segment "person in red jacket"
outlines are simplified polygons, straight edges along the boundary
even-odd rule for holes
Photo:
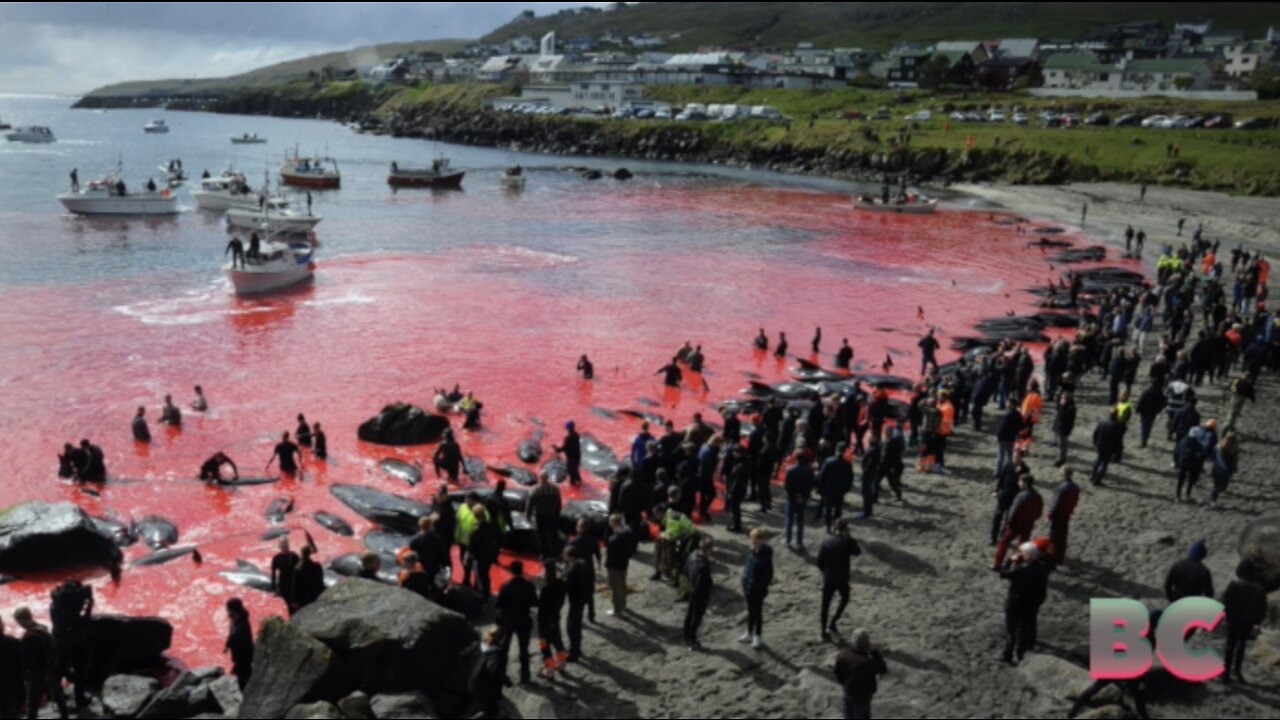
[[[1048,516],[1050,523],[1050,533],[1051,547],[1049,555],[1053,567],[1059,566],[1065,561],[1070,521],[1079,503],[1080,489],[1073,479],[1074,472],[1070,466],[1063,466],[1061,470],[1062,480],[1056,489],[1049,507]]]
[[[1019,545],[1030,540],[1036,523],[1044,511],[1043,499],[1034,487],[1034,479],[1029,475],[1024,475],[1018,480],[1020,491],[1007,515],[1004,528],[997,545],[996,554],[992,569],[998,571],[1002,568],[1006,556],[1011,546]]]

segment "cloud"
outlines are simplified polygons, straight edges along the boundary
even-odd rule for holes
[[[0,3],[0,91],[81,93],[106,84],[135,80],[221,77],[288,60],[372,43],[482,36],[529,8],[543,15],[566,7],[597,3],[98,3],[90,4]]]

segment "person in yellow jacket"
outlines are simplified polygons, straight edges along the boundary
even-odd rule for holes
[[[477,494],[469,493],[464,502],[460,504],[456,514],[457,521],[454,540],[460,549],[460,559],[464,568],[464,575],[463,586],[471,586],[472,563],[470,556],[470,545],[471,537],[479,526],[482,518],[487,518],[487,513],[482,502]]]
[[[1124,446],[1124,437],[1127,433],[1132,419],[1136,412],[1136,406],[1131,400],[1130,391],[1126,389],[1121,391],[1117,405],[1115,407],[1116,418],[1120,423],[1123,429],[1123,433],[1121,434],[1114,459],[1114,462],[1121,462],[1123,458]]]
[[[688,550],[689,539],[696,536],[697,530],[691,518],[676,509],[680,497],[678,488],[670,488],[668,492],[668,500],[661,524],[662,530],[655,544],[655,573],[653,579],[658,580],[664,577],[673,578],[678,575]]]

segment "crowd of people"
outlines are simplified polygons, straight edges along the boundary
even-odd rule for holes
[[[432,511],[397,557],[397,583],[435,602],[465,586],[496,611],[496,624],[483,634],[471,683],[487,717],[496,713],[513,647],[522,683],[533,681],[530,647],[536,629],[545,677],[581,660],[584,621],[595,622],[596,577],[606,575],[613,617],[627,615],[631,564],[642,542],[654,542],[653,581],[672,584],[687,607],[681,638],[692,651],[700,651],[699,628],[715,597],[716,543],[704,529],[718,520],[712,510],[722,501],[729,533],[743,533],[743,505],[754,504],[761,519],[771,513],[780,484],[783,541],[792,552],[806,556],[805,523],[821,529],[814,592],[821,641],[833,641],[850,600],[850,565],[862,551],[852,532],[858,522],[873,517],[886,483],[895,500],[908,508],[911,490],[904,481],[909,450],[918,451],[917,473],[950,475],[947,459],[952,438],[970,428],[977,434],[995,405],[991,576],[1007,583],[1003,661],[1016,664],[1037,648],[1039,615],[1053,574],[1070,566],[1070,527],[1081,497],[1072,442],[1080,436],[1076,397],[1094,383],[1103,383],[1108,411],[1089,437],[1094,451],[1087,481],[1101,487],[1132,445],[1130,429],[1136,425],[1139,447],[1164,442],[1170,455],[1170,480],[1177,502],[1199,502],[1198,485],[1207,465],[1213,482],[1205,504],[1217,509],[1240,466],[1242,421],[1261,376],[1280,368],[1280,330],[1267,305],[1268,262],[1262,255],[1233,250],[1228,267],[1199,227],[1190,243],[1161,253],[1155,284],[1087,287],[1077,275],[1068,282],[1075,334],[1050,342],[1039,363],[1026,343],[1003,339],[945,366],[937,359],[941,344],[932,329],[920,340],[921,378],[903,401],[895,399],[893,382],[867,387],[850,379],[833,392],[801,398],[767,397],[755,406],[725,403],[715,428],[697,412],[683,430],[668,419],[658,435],[644,422],[609,487],[607,524],[582,518],[567,538],[560,534],[565,507],[560,488],[544,470],[522,510],[535,527],[543,578],[535,584],[522,560],[509,563],[510,579],[494,592],[489,579],[513,520],[500,482],[489,495],[469,494],[457,502],[441,483]],[[1243,681],[1243,652],[1267,605],[1255,568],[1245,560],[1223,597],[1228,631],[1226,681]],[[845,691],[845,717],[869,717],[878,679],[889,670],[866,629],[859,628],[841,652],[833,672]],[[747,620],[741,643],[763,648],[767,598],[775,578],[773,549],[764,526],[748,531],[749,550],[739,575]],[[271,564],[272,585],[291,615],[318,598],[324,587],[317,546],[310,539],[299,555],[284,540]],[[1168,573],[1167,599],[1214,595],[1213,581],[1203,563],[1209,548],[1201,541]],[[299,414],[295,444],[286,431],[271,458],[286,473],[301,469],[301,445],[324,457],[324,434]],[[242,684],[252,671],[252,636],[242,603],[227,604],[232,626],[227,648]],[[702,373],[707,361],[701,347],[687,342],[659,372],[667,385],[679,386],[690,373]],[[1047,502],[1030,461],[1051,412],[1055,475]],[[79,449],[67,445],[64,476],[85,479],[104,471],[101,451],[85,440]],[[568,481],[580,484],[581,444],[574,422],[567,422],[565,441],[553,449],[565,457]],[[478,424],[480,403],[456,387],[437,391],[436,409],[457,409]],[[450,431],[435,453],[436,470],[456,482],[463,455]],[[846,339],[833,357],[836,368],[848,371],[855,352]],[[384,579],[378,555],[364,557],[360,577]],[[201,471],[216,479],[230,459],[219,452]],[[1216,407],[1204,388],[1225,382],[1225,400]],[[180,414],[167,396],[162,422],[180,425]],[[1126,684],[1142,716],[1146,715],[1140,684]],[[577,365],[585,381],[594,379],[594,367],[584,354]],[[771,342],[762,328],[753,347],[768,354]],[[1145,241],[1145,234],[1126,233],[1127,249]],[[133,432],[145,431],[145,408],[139,408]],[[773,352],[787,356],[785,332]],[[818,327],[811,348],[818,354],[823,333]],[[463,573],[456,580],[454,545]],[[1165,432],[1153,433],[1163,415]]]

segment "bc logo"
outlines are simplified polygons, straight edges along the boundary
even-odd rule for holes
[[[1187,647],[1185,640],[1193,630],[1212,631],[1224,617],[1224,606],[1208,597],[1184,598],[1163,611],[1156,628],[1152,629],[1148,608],[1139,602],[1125,599],[1093,599],[1090,605],[1090,673],[1095,680],[1133,680],[1149,672],[1157,652],[1164,668],[1180,679],[1191,682],[1205,682],[1222,674],[1224,667],[1222,659],[1212,648],[1196,649]],[[1154,629],[1154,650],[1149,638]]]

